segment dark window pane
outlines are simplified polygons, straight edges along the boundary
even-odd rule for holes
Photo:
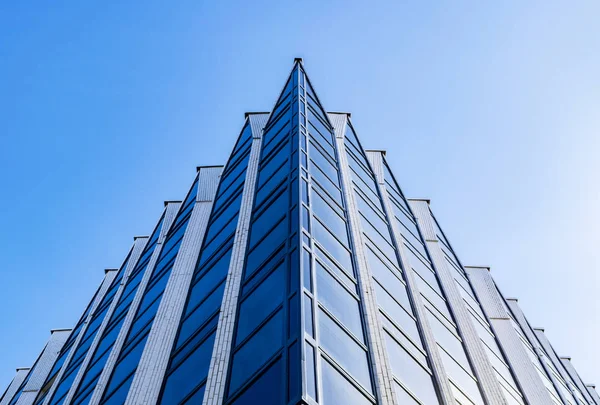
[[[177,368],[174,372],[169,375],[163,394],[162,401],[163,404],[177,404],[186,396],[202,381],[206,378],[212,353],[215,336],[214,333],[209,337],[180,365]]]
[[[180,334],[178,340],[178,346],[182,344],[193,332],[207,321],[211,315],[217,311],[221,306],[223,294],[225,286],[225,281],[223,281],[218,288],[215,289],[184,321],[180,330]]]
[[[278,360],[272,365],[248,388],[236,399],[230,405],[254,405],[258,404],[265,405],[280,405],[283,401],[283,393],[284,383],[283,379],[284,373],[282,367],[282,361]]]
[[[235,354],[233,358],[231,375],[230,376],[230,393],[233,392],[243,384],[247,378],[262,366],[275,352],[279,350],[283,342],[283,316],[282,311],[279,311],[248,341]]]
[[[272,273],[253,291],[247,296],[241,304],[238,320],[237,343],[241,341],[278,306],[282,303],[285,291],[285,277],[284,266],[281,266]]]

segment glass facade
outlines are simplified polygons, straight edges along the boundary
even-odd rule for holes
[[[10,397],[2,397],[0,405],[125,404],[287,405],[292,404],[439,404],[600,405],[573,370],[557,357],[542,331],[532,329],[515,302],[504,299],[487,270],[463,266],[427,202],[406,199],[383,152],[364,150],[347,113],[326,113],[301,61],[297,60],[271,113],[248,113],[230,157],[212,186],[198,173],[184,200],[167,220],[167,209],[135,258],[131,251],[113,279],[96,293],[52,363],[26,398],[23,394],[37,363]],[[175,262],[189,262],[189,280],[177,294],[179,305],[166,292],[182,275],[174,271]],[[160,328],[172,330],[173,340],[151,341]],[[203,221],[192,222],[200,204],[210,203]],[[185,248],[184,237],[198,241],[197,250]],[[156,363],[139,363],[152,354]]]

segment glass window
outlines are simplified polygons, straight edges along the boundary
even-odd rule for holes
[[[284,242],[286,241],[288,234],[288,230],[287,221],[283,220],[270,232],[249,254],[247,260],[247,276],[252,274],[265,259],[278,247]]]
[[[269,206],[256,217],[252,224],[252,229],[249,246],[253,247],[281,218],[287,212],[289,204],[287,190],[286,190],[278,196]]]
[[[284,297],[285,287],[285,277],[284,266],[280,266],[274,271],[254,290],[244,299],[240,306],[237,329],[237,336],[236,343],[240,342],[277,307],[282,303]]]
[[[307,295],[303,293],[304,301],[304,328],[307,334],[308,334],[312,337],[314,337],[313,313],[312,303],[312,299]]]
[[[398,378],[414,392],[421,402],[425,404],[440,404],[435,391],[431,375],[416,362],[401,345],[399,345],[389,334],[384,333],[393,374]]]
[[[358,301],[339,283],[334,278],[318,261],[316,264],[316,271],[318,295],[318,301],[322,304],[351,331],[359,340],[363,340],[362,326]]]
[[[237,398],[230,405],[254,405],[258,404],[265,405],[280,405],[283,401],[283,393],[284,383],[283,378],[284,374],[281,360],[277,360],[274,364],[269,367],[258,379]]]
[[[329,354],[346,370],[364,386],[367,390],[371,392],[371,383],[368,363],[367,358],[367,353],[323,311],[318,309],[320,346]]]
[[[446,350],[456,360],[464,367],[470,370],[470,366],[462,345],[461,341],[433,314],[429,311],[426,311],[430,325],[432,329],[436,342]]]
[[[275,192],[274,190],[283,182],[283,180],[287,178],[289,174],[289,167],[286,165],[282,165],[272,176],[268,178],[263,187],[257,192],[256,197],[255,207],[260,207],[263,202]]]
[[[330,205],[317,193],[313,191],[311,194],[312,198],[312,207],[314,214],[326,223],[330,231],[343,243],[347,246],[349,243],[347,233],[346,223],[344,219],[338,215]]]
[[[343,376],[327,361],[323,359],[322,364],[322,371],[323,403],[330,405],[371,405],[371,402],[352,384]]]
[[[210,318],[210,316],[220,308],[225,287],[225,281],[222,281],[218,288],[217,288],[198,306],[192,312],[183,322],[179,334],[178,345],[182,344],[187,339],[202,325]]]
[[[342,195],[340,190],[338,186],[334,183],[326,176],[322,170],[315,166],[313,166],[314,170],[311,168],[311,174],[313,182],[313,188],[315,183],[315,182],[328,194],[336,201],[342,201]]]
[[[112,393],[110,397],[102,402],[104,404],[116,405],[124,404],[126,399],[134,376],[132,375],[113,393]]]
[[[319,168],[330,180],[334,184],[339,186],[338,172],[333,163],[325,157],[311,141],[311,147],[310,158]],[[310,173],[312,174],[314,170],[313,170],[311,164],[311,168],[309,168]]]
[[[242,347],[234,354],[231,369],[229,393],[235,392],[246,380],[251,375],[256,371],[274,354],[279,350],[283,342],[283,314],[281,310],[276,314],[254,334],[250,340],[246,341]]]
[[[396,252],[395,248],[391,245],[391,240],[388,240],[389,236],[385,237],[360,213],[362,228],[366,235],[381,252],[386,255],[387,258],[392,261],[396,258]],[[382,229],[383,231],[388,229],[387,227]]]
[[[316,392],[315,367],[315,350],[313,346],[306,342],[306,364],[305,362],[306,370],[306,378],[307,392],[309,396],[316,400],[317,398]]]
[[[108,387],[107,393],[127,377],[131,373],[137,368],[140,359],[142,354],[147,340],[147,336],[139,342],[138,342],[136,346],[127,353],[118,363],[113,372],[112,378]]]
[[[215,335],[214,333],[209,337],[180,365],[168,377],[163,394],[161,403],[166,404],[177,404],[195,388],[199,383],[205,379],[207,375],[214,344]]]
[[[377,283],[374,283],[375,291],[378,303],[381,308],[400,328],[404,333],[418,343],[420,340],[419,332],[415,321],[404,308]]]
[[[352,259],[348,251],[332,234],[329,230],[318,221],[313,221],[313,234],[317,241],[321,243],[326,250],[346,269],[353,273]]]
[[[478,405],[483,404],[483,400],[476,382],[450,355],[443,350],[439,350],[445,369],[450,378],[472,402]]]
[[[332,270],[335,274],[339,276],[346,286],[350,288],[352,291],[356,292],[356,285],[354,280],[350,274],[346,270],[342,269],[331,260],[329,258],[317,245],[315,248],[316,256],[326,264],[328,269]]]
[[[399,404],[413,405],[420,405],[405,389],[404,387],[400,385],[397,381],[394,380],[394,385],[395,391],[398,401]]]

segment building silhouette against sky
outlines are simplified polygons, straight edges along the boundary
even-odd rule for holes
[[[463,266],[425,199],[406,199],[388,166],[385,152],[364,150],[348,113],[328,113],[321,104],[301,62],[298,58],[272,112],[247,113],[238,140],[225,167],[201,166],[183,201],[166,201],[164,211],[150,236],[137,237],[120,268],[106,270],[105,278],[72,330],[53,330],[48,343],[30,369],[20,369],[0,400],[0,405],[119,404],[371,404],[455,404],[600,405],[600,399],[593,386],[584,384],[568,358],[558,358],[542,329],[532,328],[514,299],[503,297],[486,267]]]

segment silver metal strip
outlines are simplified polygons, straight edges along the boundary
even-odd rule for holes
[[[600,405],[600,396],[598,393],[594,384],[586,384],[586,387],[588,392],[595,402],[593,404]]]
[[[445,294],[448,304],[454,316],[458,332],[463,341],[463,346],[470,361],[485,403],[489,405],[499,405],[507,403],[491,363],[486,353],[480,338],[477,333],[470,314],[456,284],[455,280],[448,267],[435,232],[430,232],[434,229],[433,222],[427,201],[419,200],[409,200],[410,205],[417,220],[418,227],[427,237],[426,245],[431,257],[432,263],[436,271],[442,289]]]
[[[539,361],[554,387],[557,394],[563,403],[568,404],[567,400],[562,391],[560,385],[546,361],[546,356],[543,349],[534,332],[521,309],[516,299],[507,299],[506,301],[517,323],[518,323],[530,344],[534,349]]]
[[[348,221],[356,262],[361,307],[365,318],[367,344],[369,348],[371,366],[374,371],[376,394],[380,404],[398,404],[393,379],[392,371],[382,334],[382,326],[379,316],[378,305],[375,299],[375,291],[371,272],[368,267],[365,254],[360,221],[357,205],[354,196],[344,141],[344,132],[346,125],[346,114],[340,119],[341,114],[329,114],[335,130],[343,194],[347,205]]]
[[[11,381],[0,399],[0,405],[6,405],[10,402],[30,371],[29,367],[25,368],[16,368],[16,374],[12,381]]]
[[[63,402],[65,405],[70,404],[75,394],[91,360],[102,337],[104,331],[109,322],[121,296],[129,276],[133,270],[149,239],[146,235],[145,237],[136,237],[125,269],[120,284],[102,321],[87,352],[75,378]]]
[[[571,379],[566,370],[564,366],[556,354],[543,329],[539,328],[532,328],[542,348],[558,372],[560,376],[565,382],[569,390],[574,397],[576,396],[572,388],[568,383]]]
[[[425,349],[429,358],[433,376],[439,394],[439,398],[442,404],[447,405],[456,403],[454,397],[447,375],[444,368],[442,359],[426,315],[426,310],[411,267],[406,255],[403,240],[397,224],[393,220],[389,220],[392,231],[392,237],[397,248],[401,259],[401,265],[404,270],[406,284],[410,299],[413,305],[417,322],[422,333]],[[388,218],[393,218],[393,212],[390,203],[384,178],[378,175],[377,181],[385,211]],[[382,152],[371,151],[366,153],[371,165],[382,164]],[[375,173],[383,174],[383,168],[379,169],[374,169]]]
[[[513,326],[511,318],[504,308],[503,298],[498,291],[487,267],[472,267],[464,266],[475,293],[483,309],[489,318],[490,325],[512,371],[526,401],[530,405],[547,405],[553,403],[549,393],[527,353],[519,336]]]
[[[89,405],[96,405],[100,402],[116,364],[141,302],[147,285],[150,279],[162,250],[162,245],[169,230],[175,219],[182,202],[167,202],[164,215],[163,221],[157,242],[141,280],[118,335],[94,390],[90,400]]]
[[[71,331],[70,329],[62,329],[58,330],[53,330],[50,338],[47,344],[39,358],[36,364],[35,369],[31,370],[31,374],[16,404],[17,405],[30,405],[34,402],[38,392],[42,387],[58,356]]]
[[[96,296],[84,323],[63,364],[45,398],[43,405],[48,405],[52,398],[65,372],[69,365],[72,358],[76,351],[78,346],[86,331],[90,321],[95,311],[103,298],[118,272],[118,269],[105,269],[105,275],[100,288]]]
[[[573,365],[570,357],[560,357],[561,362],[562,362],[570,376],[572,380],[575,384],[586,400],[593,404],[593,400],[590,395],[585,385],[582,381],[579,375]]]
[[[167,368],[171,350],[178,330],[178,326],[182,315],[195,268],[207,227],[219,179],[223,169],[222,167],[204,167],[199,169],[199,184],[209,188],[199,193],[180,247],[150,331],[127,397],[125,404],[155,404],[160,393],[162,381]],[[209,201],[210,191],[212,195]],[[197,200],[202,197],[202,201]]]
[[[253,209],[262,142],[262,134],[253,132],[253,137],[239,213],[239,218],[235,233],[231,256],[219,317],[210,365],[202,405],[214,405],[223,403],[230,356],[233,347],[234,329],[237,312],[238,301],[251,218]],[[261,125],[252,125],[253,131]],[[250,119],[252,124],[252,116],[251,114]]]

